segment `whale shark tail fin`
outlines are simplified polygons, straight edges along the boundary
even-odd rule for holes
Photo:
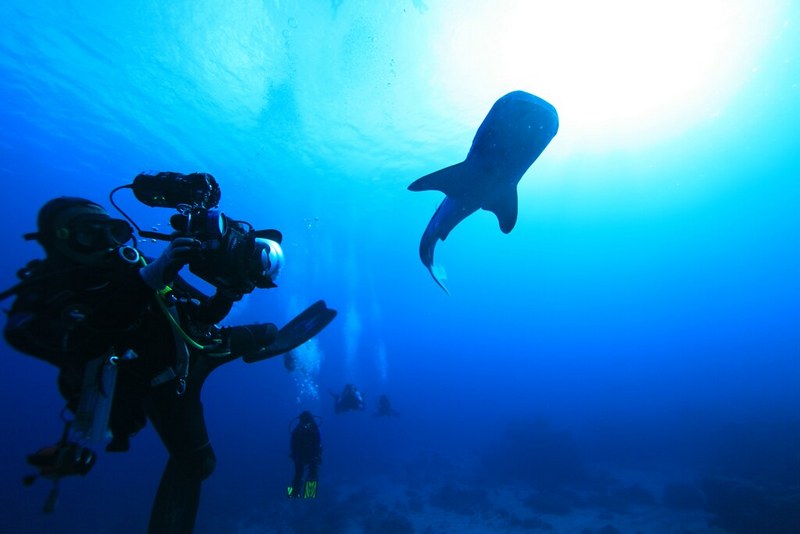
[[[428,266],[428,270],[437,284],[443,289],[445,293],[449,295],[449,291],[443,282],[447,279],[447,275],[444,266],[433,264]]]
[[[424,176],[414,181],[408,186],[408,190],[416,192],[419,191],[438,190],[450,197],[460,197],[464,192],[462,188],[470,182],[464,179],[464,174],[468,171],[464,168],[466,162],[462,162],[439,170]]]

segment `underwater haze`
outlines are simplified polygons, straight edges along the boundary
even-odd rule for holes
[[[279,357],[252,365],[234,361],[213,373],[202,395],[218,468],[204,483],[196,533],[362,532],[799,533],[800,524],[800,4],[792,0],[494,0],[206,0],[184,1],[6,0],[0,4],[0,170],[6,248],[0,259],[1,289],[14,285],[18,269],[44,252],[21,235],[35,230],[37,210],[49,199],[62,195],[88,197],[113,211],[107,194],[143,171],[209,172],[222,187],[220,208],[231,217],[282,231],[286,263],[275,289],[255,291],[238,303],[224,324],[286,321],[319,298],[340,313],[327,329],[293,353],[297,368],[289,372]],[[150,425],[139,433],[125,454],[101,453],[89,475],[64,479],[56,513],[41,513],[50,482],[23,487],[27,454],[60,439],[62,400],[55,385],[58,370],[1,342],[3,425],[0,530],[17,533],[143,532],[167,455]],[[446,268],[449,296],[438,287],[419,259],[419,241],[444,194],[406,190],[415,179],[465,159],[478,126],[498,98],[519,89],[550,101],[559,112],[560,131],[519,182],[519,218],[513,231],[503,235],[493,214],[480,210],[463,221],[436,250],[436,262]],[[317,499],[290,500],[289,423],[306,408],[320,417],[324,451]],[[171,209],[146,207],[124,190],[114,198],[144,229],[168,227]],[[332,396],[353,382],[365,395],[366,411],[334,414]],[[384,393],[400,416],[373,417]],[[155,256],[164,243],[143,242],[142,251]]]

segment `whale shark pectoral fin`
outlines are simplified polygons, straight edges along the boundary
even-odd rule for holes
[[[483,203],[482,208],[495,214],[496,215],[502,232],[507,234],[513,229],[516,223],[518,215],[518,198],[516,184],[512,184],[510,187],[506,188],[497,195]]]
[[[462,162],[439,170],[424,176],[411,183],[407,188],[411,191],[418,191],[437,190],[442,192],[451,197],[457,197],[462,195],[464,186],[469,186],[469,181],[464,179],[467,172],[465,168],[465,162]]]

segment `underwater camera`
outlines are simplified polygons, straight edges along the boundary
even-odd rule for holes
[[[250,223],[232,219],[216,209],[221,196],[221,191],[214,177],[207,173],[182,174],[174,172],[140,173],[129,186],[138,200],[147,206],[173,208],[179,212],[170,217],[170,226],[176,231],[172,234],[137,230],[141,237],[168,240],[178,237],[191,236],[201,242],[201,253],[189,262],[189,271],[216,287],[241,294],[251,293],[255,288],[266,288],[275,287],[274,281],[284,261],[281,246],[282,236],[278,230],[255,230]]]

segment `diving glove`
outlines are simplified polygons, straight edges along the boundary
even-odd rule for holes
[[[174,281],[180,269],[188,263],[200,249],[201,244],[198,240],[188,237],[178,237],[171,241],[158,258],[140,269],[139,274],[146,284],[154,290],[159,291]]]

